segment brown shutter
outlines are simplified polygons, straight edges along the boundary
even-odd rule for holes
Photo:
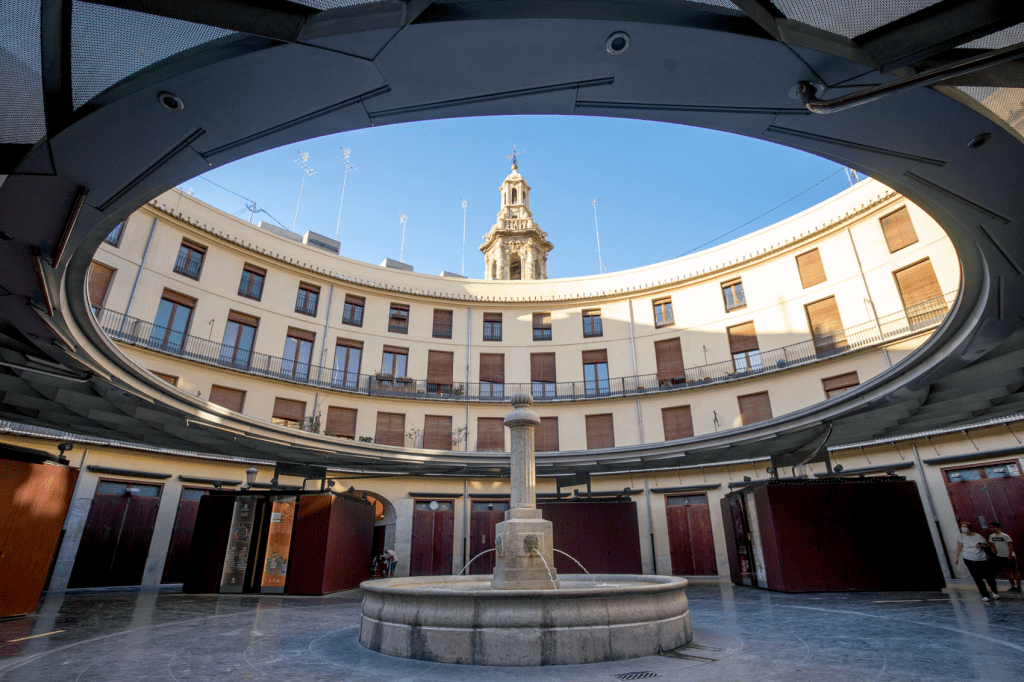
[[[551,328],[551,313],[533,313],[533,328]]]
[[[287,336],[301,340],[307,341],[311,343],[315,343],[315,332],[311,332],[297,328],[289,327],[288,329]]]
[[[505,447],[503,418],[490,418],[478,417],[477,432],[477,451],[504,451]]]
[[[452,338],[453,315],[453,311],[449,310],[445,310],[435,309],[434,312],[432,336],[440,338]]]
[[[601,350],[591,350],[582,352],[582,361],[584,365],[588,364],[603,363],[607,364],[607,351],[603,349]]]
[[[452,450],[452,417],[448,416],[439,416],[427,415],[425,418],[424,427],[423,448],[427,449],[442,450]]]
[[[207,253],[207,247],[187,239],[183,239],[182,244],[187,246],[203,254]]]
[[[918,238],[906,207],[902,207],[896,211],[884,217],[880,221],[883,234],[890,252],[891,253],[917,242]]]
[[[859,385],[859,378],[857,372],[852,372],[827,378],[822,380],[823,388],[826,394],[833,390],[855,386]]]
[[[555,359],[555,353],[531,353],[531,381],[538,382],[556,382]]]
[[[826,277],[819,250],[816,248],[803,254],[797,255],[796,260],[803,289],[807,288],[826,281]]]
[[[153,373],[159,378],[169,384],[173,386],[177,386],[178,378],[174,376],[154,371]]]
[[[609,448],[614,447],[614,439],[613,414],[602,414],[598,415],[586,415],[586,433],[587,449]]]
[[[405,435],[404,431],[405,419],[405,414],[386,413],[378,412],[375,435],[375,442],[379,444],[401,447],[405,445]]]
[[[239,324],[254,327],[258,327],[259,323],[259,318],[234,311],[230,311],[228,317],[228,322],[235,322]]]
[[[355,340],[338,337],[337,340],[337,346],[344,346],[352,348],[361,349],[363,348],[363,342]]]
[[[162,299],[190,308],[194,308],[196,303],[196,299],[182,295],[170,290],[165,289],[162,295]]]
[[[654,343],[658,381],[685,378],[685,371],[680,338],[673,338]]]
[[[558,417],[541,417],[541,423],[535,428],[535,452],[555,452],[559,451],[558,422]]]
[[[838,307],[834,296],[805,306],[808,320],[816,351],[820,352],[846,346],[846,342],[843,333],[843,327]]]
[[[428,355],[427,383],[443,385],[451,385],[453,382],[453,372],[454,356],[453,352],[448,352],[429,350]]]
[[[243,411],[244,399],[247,392],[239,390],[215,385],[211,387],[209,398],[209,402],[216,404],[233,411],[241,413]]]
[[[493,322],[501,323],[502,319],[502,313],[484,313],[483,318],[483,322]]]
[[[905,310],[909,313],[918,313],[937,310],[946,310],[945,301],[941,299],[942,292],[929,259],[925,259],[894,273]],[[921,309],[912,310],[915,306],[921,306]],[[920,304],[930,302],[927,307]]]
[[[273,417],[293,421],[302,421],[305,416],[306,403],[298,401],[280,398],[275,398]]]
[[[103,307],[104,300],[115,270],[97,262],[93,261],[90,266],[88,277],[88,292],[90,304],[94,307],[99,308]]]
[[[758,350],[758,346],[755,328],[753,322],[746,323],[727,328],[727,332],[730,346],[730,352],[734,354],[736,353],[747,352]]]
[[[694,435],[691,410],[690,406],[686,405],[662,409],[664,433],[666,441],[692,437]]]
[[[738,397],[739,406],[741,415],[742,423],[747,425],[773,418],[768,393],[762,392]]]
[[[479,357],[480,367],[479,378],[480,382],[504,383],[505,379],[504,374],[504,354],[497,354],[481,353]]]
[[[398,347],[387,345],[383,345],[383,353],[389,353],[401,355],[408,355],[408,347]]]
[[[324,430],[326,434],[354,439],[355,437],[357,410],[355,409],[332,406],[328,408]]]

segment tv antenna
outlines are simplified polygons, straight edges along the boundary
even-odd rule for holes
[[[299,151],[299,158],[294,161],[299,166],[302,171],[302,177],[300,185],[300,189],[295,216],[293,220],[293,226],[292,230],[294,233],[297,223],[297,218],[301,201],[305,178],[316,173],[315,169],[308,165],[310,156],[308,152],[303,152]]]
[[[464,277],[465,271],[465,244],[466,222],[466,218],[468,203],[468,201],[462,198],[461,203],[463,210],[464,215],[463,228],[462,262],[462,266],[461,273]]]
[[[597,246],[599,261],[599,273],[606,272],[607,269],[601,256],[601,251],[599,233],[597,211],[598,199],[594,198],[592,202],[594,208],[595,224],[595,232],[597,240]]]
[[[354,170],[356,167],[350,163],[351,149],[345,148],[341,148],[342,156],[336,157],[344,160],[345,168],[341,198],[339,206],[339,211],[336,228],[335,239],[336,241],[339,234],[341,217],[346,185],[347,185],[347,175],[350,170]]]
[[[402,237],[400,253],[400,257],[399,261],[404,263],[404,244],[406,229],[406,225],[408,221],[408,217],[404,214],[400,214],[399,220],[402,225]]]

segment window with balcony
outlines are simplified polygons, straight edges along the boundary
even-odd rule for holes
[[[350,295],[346,295],[342,319],[342,323],[358,327],[362,327],[365,298]]]
[[[586,430],[586,441],[588,450],[593,449],[611,448],[615,446],[614,436],[613,415],[609,414],[589,415],[585,416]]]
[[[504,398],[504,354],[481,353],[479,357],[479,375],[480,385],[479,392],[481,398]]]
[[[182,350],[190,325],[193,310],[196,304],[196,300],[168,290],[164,290],[156,315],[150,337],[150,345],[156,347],[173,351],[178,351]]]
[[[449,310],[435,309],[434,312],[432,335],[435,338],[452,339],[453,317],[453,311]]]
[[[927,258],[893,273],[910,327],[915,329],[939,322],[944,316],[947,310],[947,305],[930,260]]]
[[[336,387],[350,389],[356,389],[359,385],[359,375],[363,343],[359,341],[338,338],[337,342],[332,375],[332,384]]]
[[[608,369],[607,354],[606,350],[591,350],[582,352],[585,390],[587,396],[606,395],[610,392],[610,386]]]
[[[357,410],[349,408],[330,406],[327,411],[326,421],[323,432],[327,435],[350,440],[355,440]]]
[[[685,369],[680,338],[674,338],[655,342],[654,345],[657,370],[657,378],[659,386],[671,386],[685,383]]]
[[[762,369],[762,361],[760,355],[756,332],[753,321],[727,328],[727,332],[734,369],[737,373]]]
[[[230,311],[222,343],[219,362],[241,368],[249,367],[255,336],[259,322],[257,318],[234,311]]]
[[[601,313],[600,309],[594,310],[583,310],[583,336],[587,338],[592,337],[599,337],[603,336],[603,331]]]
[[[531,373],[532,393],[534,398],[544,398],[555,397],[556,393],[555,353],[531,353]]]
[[[320,287],[313,285],[304,283],[300,283],[297,294],[295,307],[295,311],[299,313],[315,317],[317,315],[317,311]]]
[[[816,353],[826,353],[847,348],[848,346],[838,306],[834,296],[806,305],[805,309]]]
[[[902,207],[881,218],[880,224],[888,249],[892,253],[918,242],[919,240],[906,207]]]
[[[739,278],[721,284],[726,313],[746,307],[746,302],[742,282]]]
[[[397,380],[406,378],[407,373],[408,349],[390,346],[385,345],[382,357],[381,373],[378,379],[385,381],[393,379]]]
[[[105,238],[104,242],[118,248],[123,235],[125,225],[125,221],[122,221],[115,226],[108,234]]]
[[[674,318],[671,298],[669,297],[653,301],[655,327],[659,327],[669,326],[674,324]]]
[[[244,266],[238,291],[238,295],[259,301],[261,300],[264,282],[266,274],[266,270],[248,264]]]
[[[427,393],[450,393],[452,389],[453,379],[454,353],[450,352],[430,350],[428,354],[427,379]]]
[[[409,305],[393,304],[390,305],[388,331],[394,333],[407,334],[409,325]]]
[[[315,333],[290,327],[287,334],[282,363],[281,373],[284,378],[303,381],[308,379],[313,344],[315,340]]]
[[[306,402],[280,398],[275,398],[271,422],[275,424],[297,429],[301,428],[305,417]]]
[[[502,341],[502,317],[501,313],[484,313],[484,320],[483,341]]]
[[[552,340],[552,334],[551,313],[533,313],[533,341]]]
[[[182,241],[174,266],[174,272],[178,273],[193,279],[199,279],[207,248],[186,239]]]

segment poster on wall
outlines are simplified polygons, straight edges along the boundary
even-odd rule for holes
[[[277,496],[272,499],[271,515],[262,578],[261,593],[283,593],[285,588],[297,496]]]
[[[235,501],[219,592],[224,593],[239,593],[243,591],[246,569],[248,561],[254,523],[256,496],[239,496]]]

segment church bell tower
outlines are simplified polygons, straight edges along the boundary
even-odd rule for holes
[[[541,230],[534,220],[529,207],[530,188],[518,171],[515,148],[513,148],[511,172],[500,186],[501,203],[496,222],[484,237],[484,243],[479,247],[485,257],[485,280],[516,280],[547,279],[546,256],[554,247],[547,239],[547,233]]]

